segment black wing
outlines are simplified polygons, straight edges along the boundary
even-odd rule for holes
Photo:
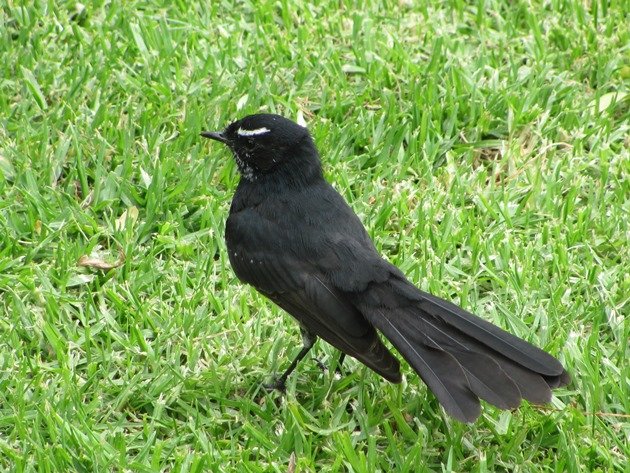
[[[318,336],[345,353],[356,358],[390,381],[400,382],[399,362],[381,342],[374,328],[348,299],[330,280],[330,273],[323,271],[320,263],[331,264],[337,259],[334,253],[335,246],[328,243],[318,244],[304,235],[319,235],[319,241],[327,240],[325,232],[310,231],[308,224],[303,224],[301,228],[285,228],[276,221],[271,221],[254,208],[248,208],[236,213],[231,214],[227,224],[226,238],[228,245],[230,262],[239,279],[251,285],[297,319],[301,325],[311,333]]]

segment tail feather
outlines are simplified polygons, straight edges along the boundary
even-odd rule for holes
[[[434,316],[440,317],[444,322],[463,332],[468,336],[484,344],[527,368],[547,376],[558,376],[565,370],[558,360],[544,351],[453,304],[427,293],[421,293],[426,302],[420,303],[420,309]]]
[[[473,350],[471,345],[477,342],[469,340],[447,327],[439,327],[439,322],[424,318],[419,321],[417,317],[406,317],[404,312],[396,317],[401,328],[409,339],[417,345],[428,345],[437,350],[446,350],[455,358],[464,372],[470,389],[480,398],[500,408],[509,409],[519,407],[521,396],[517,384],[510,378],[493,358],[484,354],[483,347],[477,347],[477,350]],[[421,323],[425,325],[424,329],[421,328]]]
[[[544,404],[551,401],[552,394],[551,390],[552,386],[549,385],[545,377],[535,372],[533,372],[507,359],[498,358],[496,361],[504,372],[509,373],[510,377],[518,387],[522,398],[536,404]]]
[[[520,405],[521,397],[521,392],[518,386],[505,372],[495,360],[488,356],[483,354],[468,352],[457,352],[454,356],[463,367],[471,390],[480,398],[502,409],[515,409]]]
[[[393,301],[391,291],[396,291],[396,285],[390,283],[371,288],[372,295],[358,302],[358,307],[369,321],[385,335],[421,377],[450,415],[465,422],[473,422],[480,414],[480,398],[502,409],[512,409],[518,407],[522,398],[537,403],[547,403],[551,398],[551,389],[568,384],[570,378],[558,360],[547,353],[450,303],[428,294],[418,291],[413,299],[400,307],[393,307],[389,304],[374,305],[374,301],[383,300]],[[403,295],[407,296],[411,289],[406,286]],[[382,300],[378,295],[382,291],[387,291]]]
[[[564,369],[560,375],[554,376],[548,376],[520,365],[502,353],[496,352],[476,339],[469,337],[467,333],[447,327],[438,328],[439,321],[428,319],[421,314],[413,318],[404,316],[400,322],[404,324],[410,333],[420,328],[418,319],[440,333],[444,337],[435,345],[447,349],[451,349],[462,366],[472,372],[483,368],[484,371],[476,377],[483,379],[487,379],[489,383],[494,383],[497,387],[496,391],[502,393],[502,397],[507,407],[481,394],[477,394],[481,398],[500,408],[515,408],[519,403],[514,404],[513,398],[514,394],[513,384],[517,389],[521,398],[537,404],[548,403],[551,399],[551,389],[569,383],[568,377],[563,382],[563,376],[568,376]],[[406,318],[408,322],[403,322]]]
[[[412,338],[404,335],[388,317],[382,317],[383,324],[378,327],[402,354],[438,399],[440,403],[449,414],[464,422],[472,422],[480,415],[480,405],[478,399],[469,388],[462,367],[452,355],[443,350],[420,343],[415,343]]]

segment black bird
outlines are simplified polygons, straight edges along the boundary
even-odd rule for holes
[[[258,113],[234,122],[221,132],[202,132],[202,136],[225,143],[234,155],[241,177],[232,202],[225,235],[231,265],[240,280],[251,285],[298,320],[303,337],[303,348],[284,374],[275,381],[274,388],[283,389],[288,376],[320,337],[344,353],[354,357],[391,382],[401,382],[399,361],[381,342],[376,330],[383,334],[417,372],[449,414],[463,422],[473,422],[480,414],[480,398],[502,409],[515,409],[523,398],[535,403],[550,402],[552,389],[569,383],[570,377],[559,361],[544,351],[451,303],[415,288],[398,268],[381,258],[359,219],[342,197],[323,177],[318,150],[306,128],[278,115]]]

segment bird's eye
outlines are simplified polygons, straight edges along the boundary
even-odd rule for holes
[[[251,149],[255,147],[256,145],[255,139],[249,138],[245,141],[246,146]]]

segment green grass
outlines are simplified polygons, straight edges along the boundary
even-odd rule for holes
[[[290,471],[294,462],[297,471],[602,471],[628,471],[630,427],[630,275],[630,131],[629,108],[630,58],[627,2],[457,0],[368,2],[330,1],[295,4],[286,0],[255,2],[114,1],[68,2],[7,0],[0,10],[0,471]],[[227,151],[198,137],[201,129],[218,129],[239,116],[262,110],[305,117],[320,149],[327,176],[361,216],[380,250],[420,287],[454,301],[560,357],[574,377],[546,409],[525,404],[516,412],[501,412],[487,405],[478,423],[466,426],[448,418],[407,365],[403,385],[391,385],[351,359],[345,369],[353,373],[338,380],[307,359],[290,380],[286,397],[264,393],[261,386],[271,371],[282,371],[301,344],[295,322],[235,278],[225,254],[223,227],[238,176]],[[125,262],[110,271],[78,266],[84,254],[113,263],[122,250]],[[336,351],[319,341],[315,353],[325,364],[335,364]]]

